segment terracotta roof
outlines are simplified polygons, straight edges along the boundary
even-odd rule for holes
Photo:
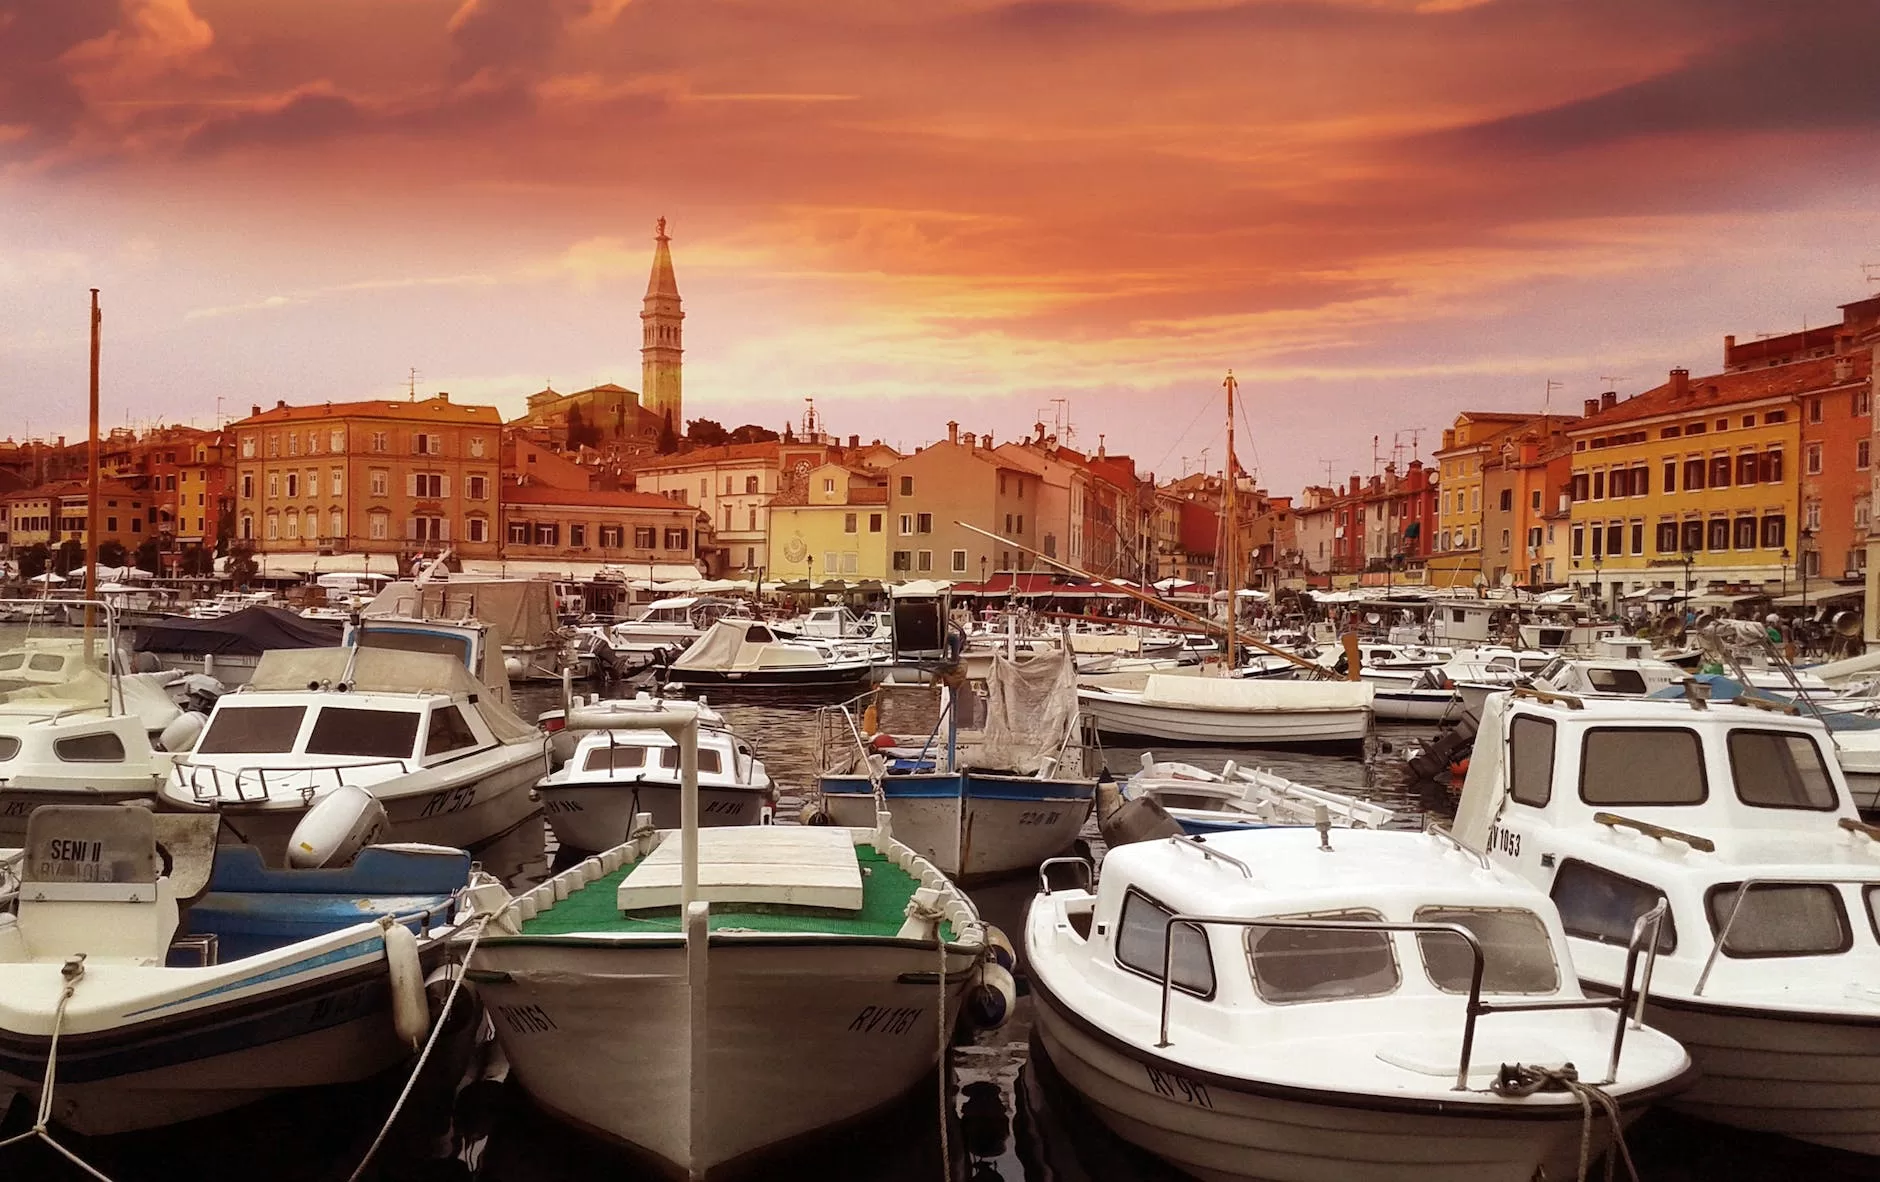
[[[379,400],[294,406],[277,406],[236,422],[232,426],[262,425],[320,419],[351,417],[383,418],[416,422],[479,423],[500,427],[501,419],[495,407],[451,403],[443,395],[420,401]]]
[[[1614,425],[1658,416],[1688,413],[1775,398],[1791,397],[1866,379],[1871,370],[1871,354],[1861,351],[1846,356],[1853,364],[1851,377],[1837,381],[1834,370],[1839,357],[1821,357],[1768,368],[1689,378],[1685,397],[1676,396],[1673,381],[1650,389],[1598,414],[1578,421],[1568,428],[1568,434],[1576,436],[1607,429]]]
[[[859,486],[851,483],[848,499],[850,504],[863,505],[876,504],[885,505],[888,501],[888,488],[884,485],[867,485]]]
[[[548,505],[578,507],[642,508],[698,512],[696,507],[653,493],[564,489],[535,484],[525,485],[505,484],[500,491],[500,500],[506,504]]]
[[[693,466],[751,459],[776,460],[783,444],[777,441],[770,442],[718,445],[656,458],[653,462],[639,465],[637,470],[642,472],[672,470]]]
[[[22,490],[8,499],[29,499],[51,497],[83,496],[88,494],[89,482],[85,480],[70,480]],[[100,495],[106,497],[144,498],[147,494],[119,481],[104,478],[100,483]]]

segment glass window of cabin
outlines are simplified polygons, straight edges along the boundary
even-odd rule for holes
[[[1116,959],[1119,964],[1160,982],[1169,932],[1167,921],[1174,913],[1132,888],[1125,896],[1116,938]],[[1172,982],[1176,989],[1198,996],[1211,998],[1215,989],[1215,976],[1205,935],[1199,928],[1179,924],[1173,930]]]
[[[58,654],[39,653],[31,655],[28,666],[31,670],[39,672],[60,672],[64,666],[64,658]]]
[[[634,745],[617,745],[610,747],[596,747],[588,752],[583,763],[583,770],[589,772],[629,770],[645,767],[646,748]]]
[[[698,752],[698,770],[702,773],[718,773],[722,766],[719,751],[700,748]],[[663,768],[677,770],[680,764],[680,751],[675,745],[661,748],[660,762]]]
[[[1401,976],[1391,935],[1383,931],[1356,929],[1248,928],[1244,938],[1254,983],[1261,998],[1272,1005],[1378,996],[1393,992],[1400,984]],[[1378,922],[1383,917],[1372,910],[1351,910],[1286,918]]]
[[[754,624],[747,626],[745,638],[747,642],[755,644],[771,643],[775,638],[769,629],[762,625]]]
[[[1732,729],[1727,739],[1733,780],[1738,798],[1746,804],[1762,807],[1831,810],[1837,807],[1837,796],[1819,748],[1810,736],[1793,732]]]
[[[1462,908],[1424,907],[1415,912],[1418,922],[1457,923],[1474,935],[1482,951],[1484,968],[1482,987],[1484,993],[1542,994],[1558,990],[1560,978],[1545,924],[1533,912],[1520,908]],[[1450,933],[1417,933],[1418,947],[1431,982],[1442,992],[1469,993],[1473,971],[1473,957],[1466,942]]]
[[[0,671],[8,671],[18,669],[25,663],[25,653],[12,653],[0,654]]]
[[[1631,695],[1642,695],[1647,692],[1645,680],[1640,672],[1634,669],[1624,668],[1588,667],[1587,672],[1588,682],[1596,692]]]
[[[1550,801],[1554,762],[1555,724],[1550,720],[1527,715],[1517,715],[1509,726],[1509,779],[1511,796],[1517,802],[1534,807],[1545,807]]]
[[[480,741],[457,706],[449,705],[432,710],[424,751],[428,757],[476,747]]]
[[[306,711],[305,706],[245,706],[219,708],[195,749],[198,754],[242,754],[283,753],[292,751]]]
[[[1738,958],[1826,955],[1844,952],[1851,946],[1851,935],[1839,889],[1827,884],[1791,883],[1761,883],[1742,889],[1742,884],[1721,884],[1708,891],[1706,902],[1713,933],[1723,938],[1723,954]]]
[[[404,759],[413,756],[421,714],[416,711],[399,711],[333,706],[324,706],[316,717],[306,748],[307,753],[387,759]]]
[[[1580,786],[1581,799],[1588,804],[1648,806],[1698,804],[1708,798],[1701,743],[1696,732],[1684,728],[1600,727],[1587,730],[1583,741]]]
[[[16,757],[21,747],[20,739],[13,736],[0,736],[0,762],[8,761]]]
[[[117,734],[109,732],[103,732],[57,740],[54,745],[55,756],[62,762],[122,762],[126,756],[124,745]]]
[[[1569,935],[1623,947],[1629,946],[1636,920],[1651,911],[1664,896],[1659,889],[1576,860],[1564,859],[1549,891]],[[1670,911],[1663,917],[1658,945],[1661,955],[1676,951],[1676,931]]]

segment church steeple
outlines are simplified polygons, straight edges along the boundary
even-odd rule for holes
[[[669,417],[675,431],[684,433],[681,372],[683,312],[666,231],[666,219],[662,216],[656,224],[656,249],[641,314],[643,328],[641,405],[656,415]]]

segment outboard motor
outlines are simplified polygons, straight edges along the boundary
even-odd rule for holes
[[[289,840],[287,851],[288,867],[295,869],[314,869],[349,865],[361,849],[378,841],[387,823],[386,810],[377,797],[363,787],[349,784],[340,787],[316,802],[299,822]]]

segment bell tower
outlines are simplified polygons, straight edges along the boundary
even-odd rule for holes
[[[681,373],[683,312],[670,252],[664,216],[657,221],[655,254],[641,313],[643,328],[641,401],[644,408],[657,416],[669,416],[675,433],[684,434]]]

